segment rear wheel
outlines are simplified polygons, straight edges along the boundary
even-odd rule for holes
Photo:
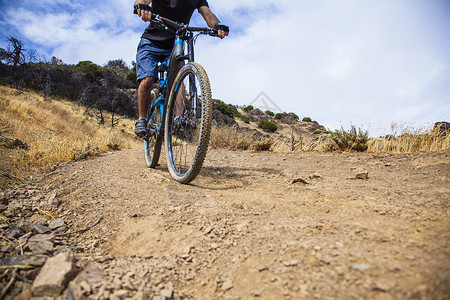
[[[145,160],[147,167],[152,168],[157,167],[159,159],[161,150],[163,136],[160,133],[161,119],[160,108],[158,104],[154,110],[152,116],[149,121],[147,125],[147,133],[144,139],[144,148]],[[157,99],[157,92],[154,90],[152,90],[152,99]]]
[[[211,130],[212,108],[211,90],[208,77],[204,69],[197,63],[191,62],[182,67],[176,77],[172,86],[167,106],[167,111],[165,129],[165,151],[168,168],[172,178],[181,183],[188,183],[194,179],[198,174],[206,156]]]

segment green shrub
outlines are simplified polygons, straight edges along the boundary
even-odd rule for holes
[[[253,150],[256,151],[269,151],[271,148],[273,144],[273,140],[269,138],[262,138],[254,143],[253,146]]]
[[[302,120],[302,121],[307,122],[312,122],[312,119],[309,117],[304,117]]]
[[[238,142],[236,146],[236,149],[241,150],[248,150],[250,147],[250,142],[246,140],[242,140]]]
[[[228,116],[232,118],[234,118],[235,114],[235,112],[231,106],[218,99],[215,99],[215,105],[216,109],[220,111],[223,114]]]
[[[249,106],[244,106],[243,110],[246,112],[248,112],[254,109],[255,108],[251,105],[247,105]]]
[[[271,132],[275,132],[277,130],[278,126],[276,124],[266,120],[261,120],[258,125],[258,127],[262,128],[264,130]]]
[[[279,120],[280,119],[282,118],[282,114],[280,113],[276,113],[275,115],[275,119]]]
[[[315,134],[320,134],[324,132],[321,130],[316,130],[312,133]]]
[[[137,81],[137,75],[135,71],[129,71],[127,74],[126,79],[134,83]]]
[[[270,116],[274,116],[275,115],[272,111],[268,110],[266,110],[265,113]]]
[[[349,151],[354,151],[363,152],[367,150],[368,146],[368,131],[362,131],[359,127],[357,131],[355,126],[352,125],[350,130],[346,131],[342,128],[331,133],[331,139],[334,144],[330,145],[329,149],[331,150],[337,147],[338,150]]]
[[[250,122],[249,118],[246,116],[239,113],[238,112],[237,117],[238,117],[245,123],[249,124]]]
[[[89,81],[94,83],[99,81],[102,76],[103,72],[103,68],[100,66],[96,64],[91,61],[79,61],[77,65],[75,65],[75,69],[80,71],[83,73],[83,77]]]
[[[290,112],[289,114],[296,118],[298,120],[299,120],[299,116],[293,112]]]

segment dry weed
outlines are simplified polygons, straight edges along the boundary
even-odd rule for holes
[[[412,152],[423,151],[427,152],[431,151],[448,150],[450,149],[450,134],[433,129],[431,126],[426,126],[416,127],[410,126],[405,123],[392,123],[391,128],[392,134],[388,135],[384,138],[371,139],[369,142],[368,152]]]
[[[329,134],[313,135],[302,135],[292,134],[288,137],[283,139],[275,139],[274,144],[272,150],[276,152],[289,152],[293,151],[297,152],[308,151],[328,151],[330,140]]]
[[[246,150],[250,148],[252,144],[256,141],[252,133],[241,129],[235,126],[213,126],[212,128],[210,140],[210,147],[215,148],[227,148],[235,150]]]

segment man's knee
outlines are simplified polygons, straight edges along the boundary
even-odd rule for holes
[[[151,87],[154,82],[154,77],[149,77],[151,76],[147,77],[146,77],[141,80],[139,84],[139,88],[142,88],[147,89],[151,88]]]

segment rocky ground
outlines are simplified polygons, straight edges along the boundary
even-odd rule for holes
[[[106,154],[97,158],[64,165],[49,175],[35,175],[30,182],[1,194],[0,209],[1,260],[0,265],[0,298],[15,299],[55,296],[72,299],[177,299],[182,298],[205,299],[325,299],[330,298],[357,299],[450,299],[450,204],[450,151],[430,153],[395,154],[296,152],[283,153],[217,150],[210,151],[200,176],[190,185],[181,185],[170,179],[163,157],[159,168],[146,169],[141,150],[124,150]]]

